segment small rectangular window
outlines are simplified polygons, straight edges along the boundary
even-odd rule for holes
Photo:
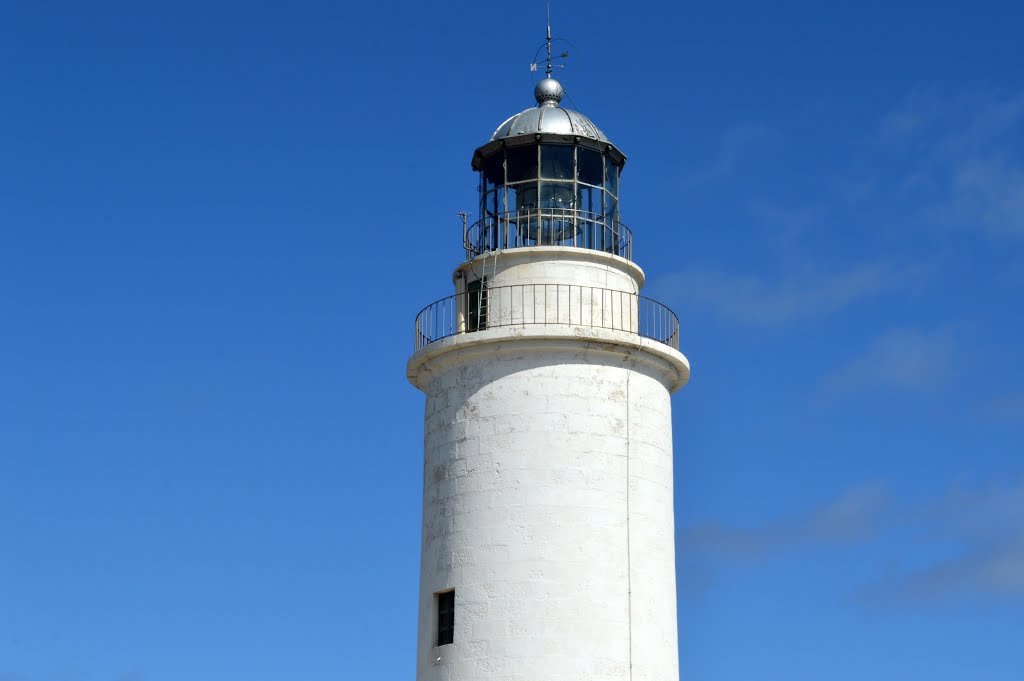
[[[454,633],[455,596],[453,590],[437,594],[437,611],[438,615],[437,624],[437,645],[441,646],[453,643]]]

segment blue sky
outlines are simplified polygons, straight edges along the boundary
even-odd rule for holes
[[[0,10],[0,681],[403,680],[413,678],[421,482],[422,396],[403,378],[417,310],[450,292],[450,271],[461,260],[459,211],[475,209],[471,154],[506,117],[532,104],[529,62],[543,38],[544,5],[446,4],[21,2]],[[622,216],[635,234],[635,257],[649,277],[645,293],[675,308],[694,378],[674,399],[681,668],[688,681],[863,679],[1019,680],[1024,669],[1024,362],[1021,351],[1024,280],[1024,6],[1017,2],[794,3],[554,3],[554,31],[575,45],[562,79],[572,100],[630,156],[622,182]]]

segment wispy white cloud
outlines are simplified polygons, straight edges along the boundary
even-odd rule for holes
[[[798,238],[825,223],[828,212],[827,208],[824,204],[810,202],[799,205],[784,205],[772,200],[761,198],[750,201],[749,209],[750,214],[757,221],[771,227],[773,231],[780,241],[791,241]]]
[[[871,545],[904,547],[904,553],[876,558],[881,575],[865,584],[854,595],[857,601],[869,605],[905,605],[967,597],[991,597],[1003,599],[1024,599],[1024,480],[970,488],[955,487],[939,498],[911,504],[900,503],[881,482],[858,485],[839,494],[834,500],[800,514],[748,527],[707,521],[679,531],[680,554],[685,563],[684,571],[699,575],[707,564],[742,567],[789,551],[840,548],[864,551]],[[910,569],[904,569],[908,555],[930,545],[953,546],[953,554]],[[899,542],[882,541],[899,536]]]
[[[906,516],[933,541],[955,542],[960,549],[952,556],[909,572],[886,576],[864,587],[857,596],[866,603],[891,605],[939,601],[964,597],[982,597],[1024,599],[1024,480],[1009,484],[994,484],[976,489],[954,488],[939,502],[910,511]]]
[[[964,596],[984,596],[1002,598],[1015,598],[1024,597],[1024,540],[1019,539],[1009,543],[999,544],[963,554],[920,570],[879,581],[866,586],[856,595],[860,601],[873,605],[889,605],[912,604],[941,601]]]
[[[1010,265],[1001,278],[1001,283],[1007,286],[1016,287],[1024,285],[1024,259],[1023,257]]]
[[[738,275],[711,268],[692,268],[658,279],[652,287],[681,311],[705,311],[731,322],[753,325],[780,325],[803,319],[828,315],[859,301],[907,287],[927,274],[923,267],[901,267],[883,262],[859,264],[841,271],[822,273],[788,273],[785,278],[773,280],[749,274]]]
[[[956,368],[956,344],[953,332],[949,329],[925,330],[906,328],[887,331],[875,339],[864,352],[833,371],[824,381],[824,389],[831,394],[865,391],[879,388],[916,391],[930,391],[943,387]]]
[[[994,236],[1024,235],[1024,167],[1015,164],[1009,159],[996,156],[967,158],[957,163],[951,170],[949,199],[935,208],[936,218],[957,225],[979,228]]]
[[[884,519],[891,504],[890,492],[880,483],[868,483],[846,490],[830,501],[804,512],[750,526],[741,526],[712,521],[701,522],[678,531],[679,555],[684,576],[680,583],[684,596],[698,597],[713,588],[723,577],[723,568],[746,566],[791,551],[809,547],[855,547],[874,539],[884,525]]]
[[[1018,127],[1024,114],[1024,93],[973,92],[949,96],[933,90],[920,89],[911,92],[882,119],[877,129],[867,141],[875,146],[914,150],[919,151],[925,164],[932,164],[946,158],[998,147],[999,141]]]
[[[975,411],[985,417],[1001,421],[1024,422],[1024,390],[996,395],[980,402],[976,406]]]
[[[754,560],[774,553],[808,544],[834,544],[857,543],[874,538],[878,531],[883,514],[889,506],[890,498],[886,488],[881,483],[868,483],[845,491],[833,500],[796,516],[749,528],[727,526],[719,523],[705,522],[680,532],[681,553],[691,551],[708,556],[736,561]]]
[[[1024,236],[1024,116],[1024,94],[1002,95],[989,94],[942,97],[932,92],[915,92],[884,118],[872,139],[872,147],[882,154],[888,167],[895,168],[903,177],[894,183],[903,198],[920,205],[920,219],[937,226],[978,230],[993,237]]]
[[[727,177],[733,172],[742,156],[758,146],[773,141],[778,137],[778,133],[765,125],[754,122],[742,122],[732,126],[723,134],[715,157],[706,168],[692,173],[684,177],[682,183],[684,187],[693,187],[716,182]]]

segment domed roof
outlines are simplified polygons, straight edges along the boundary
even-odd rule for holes
[[[542,80],[536,85],[534,94],[539,106],[522,111],[508,119],[492,134],[491,141],[524,135],[547,134],[568,135],[584,137],[601,142],[608,143],[608,139],[592,121],[577,111],[560,107],[559,103],[564,95],[564,89],[558,81],[549,77]]]
[[[474,155],[474,169],[482,157],[488,156],[505,144],[535,143],[535,140],[545,140],[563,143],[581,143],[607,152],[620,164],[625,161],[625,157],[590,119],[578,111],[561,107],[560,102],[565,92],[559,82],[549,77],[538,82],[534,94],[538,105],[510,117],[495,130],[488,143],[477,149]]]
[[[584,115],[577,111],[556,106],[541,105],[523,111],[507,119],[492,135],[491,141],[524,135],[545,134],[554,134],[580,136],[607,143],[608,139],[600,129]]]

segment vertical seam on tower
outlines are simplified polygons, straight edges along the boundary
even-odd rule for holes
[[[630,381],[642,348],[638,345],[631,361],[627,367],[625,397],[626,403],[625,407],[626,417],[625,421],[626,449],[626,484],[625,495],[626,517],[627,591],[628,658],[629,680],[633,680],[633,660],[632,653],[633,635],[632,620],[633,616],[632,601],[631,535],[630,493],[631,481],[631,431],[630,427],[631,409]],[[635,290],[633,295],[637,296],[639,306],[639,288],[634,281]],[[611,267],[609,263],[606,267],[606,286]]]
[[[630,490],[631,486],[631,437],[630,426],[631,408],[630,381],[642,347],[638,346],[627,369],[625,397],[626,401],[626,497],[625,501],[626,507],[626,542],[627,564],[628,650],[629,678],[632,681],[633,677],[633,661],[632,654],[633,632],[632,621],[633,617],[632,598],[631,538]]]
[[[631,367],[627,367],[626,386],[625,396],[626,400],[626,474],[625,478],[626,536],[627,580],[627,616],[628,638],[628,658],[629,680],[632,681],[633,662],[632,657],[632,603],[631,572],[630,491],[630,456],[631,452],[630,429],[630,385]]]

